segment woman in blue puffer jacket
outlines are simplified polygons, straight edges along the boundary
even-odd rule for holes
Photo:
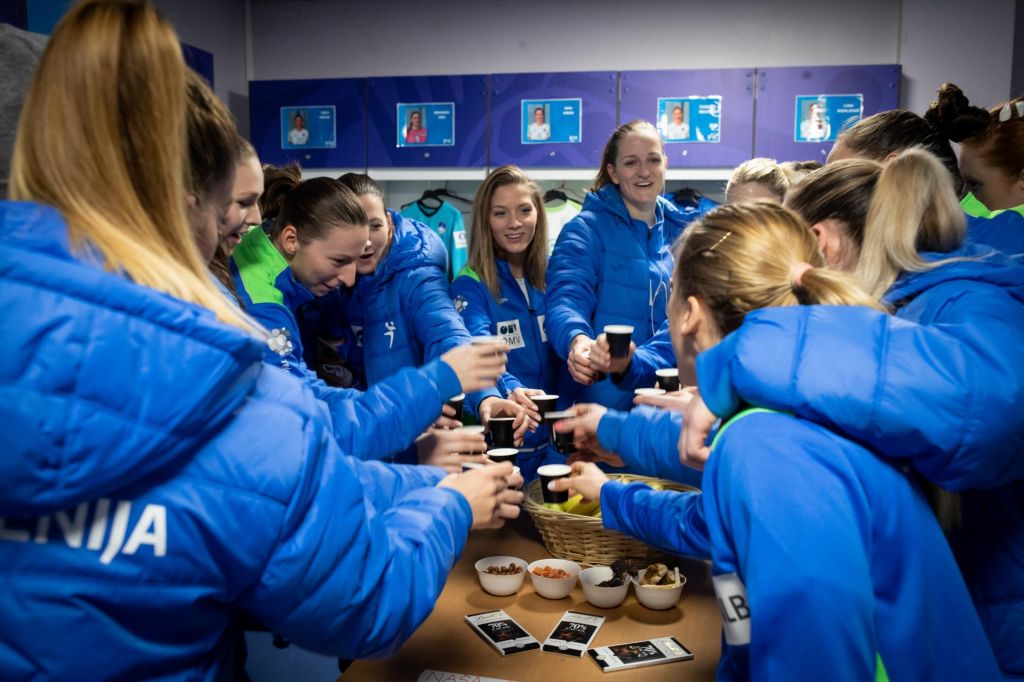
[[[587,195],[582,212],[562,229],[549,264],[546,327],[548,339],[557,354],[567,362],[559,392],[563,406],[584,400],[622,409],[629,406],[633,392],[620,387],[590,362],[590,349],[606,324],[632,325],[634,343],[639,346],[655,335],[664,321],[672,263],[669,249],[688,223],[682,212],[660,195],[664,188],[666,164],[662,142],[656,128],[646,121],[635,121],[618,127],[606,144],[594,191]]]
[[[186,75],[178,38],[150,4],[94,1],[76,4],[57,24],[24,105],[33,123],[20,126],[12,168],[12,202],[0,202],[0,302],[5,310],[0,326],[7,347],[0,368],[0,441],[4,487],[0,500],[0,564],[13,598],[0,603],[0,677],[69,679],[86,670],[95,678],[223,679],[236,668],[231,625],[241,608],[301,646],[352,658],[392,651],[429,614],[472,523],[486,525],[519,494],[490,492],[503,487],[496,466],[449,478],[433,467],[388,467],[342,456],[330,432],[322,405],[300,381],[261,362],[266,334],[215,288],[197,247],[196,236],[216,238],[217,220],[230,202],[231,177],[216,180],[227,191],[183,187]],[[192,234],[185,204],[205,214],[203,235]]]
[[[470,343],[471,338],[449,295],[447,275],[447,256],[441,239],[429,227],[385,208],[385,194],[373,179],[364,174],[348,173],[338,180],[355,194],[368,218],[370,229],[368,246],[357,264],[359,276],[350,294],[342,298],[340,314],[352,328],[356,345],[349,357],[357,367],[361,362],[367,385],[373,386],[405,368],[418,367],[456,348]],[[515,417],[516,439],[521,439],[532,424],[523,408],[502,396],[497,387],[466,394],[466,405],[485,425],[492,416]],[[506,372],[497,380],[500,388],[509,379]]]
[[[904,152],[883,167],[865,160],[831,163],[786,201],[811,223],[831,264],[853,269],[865,285],[872,286],[895,316],[854,309],[816,307],[757,311],[723,342],[697,358],[701,399],[688,411],[686,440],[694,460],[699,459],[701,434],[715,415],[729,416],[746,404],[785,410],[839,430],[885,455],[907,461],[933,483],[961,495],[944,508],[951,544],[1005,676],[1024,677],[1024,479],[1024,419],[1020,407],[1024,399],[1024,267],[986,248],[963,243],[964,222],[948,179],[934,158],[922,152]]]
[[[339,444],[347,451],[366,459],[381,459],[402,452],[441,414],[443,402],[460,392],[491,385],[502,370],[495,357],[478,348],[454,348],[421,367],[405,369],[364,391],[329,387],[309,370],[303,360],[303,346],[317,341],[317,334],[310,329],[315,303],[335,289],[354,285],[357,265],[369,235],[368,219],[355,196],[335,179],[319,178],[302,181],[298,168],[267,169],[267,201],[264,206],[270,229],[253,229],[246,234],[232,256],[231,265],[239,298],[247,312],[271,331],[277,353],[267,350],[268,362],[277,363],[306,382],[329,407]],[[448,452],[443,448],[438,452],[423,450],[421,461],[447,464]]]
[[[673,551],[712,558],[712,577],[723,615],[724,643],[718,679],[853,680],[877,679],[988,680],[999,678],[994,658],[943,534],[913,479],[893,463],[817,424],[786,414],[757,410],[739,415],[722,428],[705,472],[703,493],[657,492],[642,483],[612,483],[593,465],[575,464],[577,477],[555,484],[600,500],[604,525]],[[717,208],[690,227],[679,249],[670,310],[671,331],[679,359],[709,349],[757,309],[799,310],[805,304],[871,305],[873,300],[840,274],[827,270],[807,225],[790,210],[770,204],[744,204]]]
[[[535,421],[541,420],[537,405],[530,400],[531,396],[554,392],[557,365],[544,332],[547,223],[539,188],[518,166],[502,166],[489,174],[476,194],[470,236],[470,260],[449,287],[455,306],[472,336],[500,335],[509,347],[507,374],[502,383],[504,394],[526,408]],[[550,458],[554,461],[565,461],[550,448],[548,428],[542,428],[527,435],[516,460],[527,482],[534,478],[536,469]]]

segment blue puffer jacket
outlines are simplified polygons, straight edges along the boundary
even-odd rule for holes
[[[496,259],[499,278],[500,301],[497,301],[476,273],[467,265],[449,287],[455,308],[460,314],[470,334],[474,336],[501,335],[510,348],[506,367],[507,373],[500,386],[505,397],[519,387],[542,389],[554,393],[557,379],[558,360],[553,354],[544,332],[545,294],[526,282],[528,299],[512,274],[506,261]],[[564,458],[550,448],[550,435],[548,427],[540,427],[537,431],[527,434],[517,462],[527,482],[535,478],[536,468],[545,463],[564,462]]]
[[[736,420],[725,428],[704,471],[704,493],[655,492],[643,484],[605,484],[600,497],[604,526],[680,552],[700,555],[706,545],[711,550],[713,580],[722,613],[725,638],[717,678],[721,680],[871,680],[880,659],[891,680],[997,680],[1000,672],[946,542],[922,495],[900,470],[865,449],[814,424],[785,415],[753,413]]]
[[[367,383],[373,386],[404,368],[416,367],[436,359],[453,348],[470,342],[470,335],[450,299],[446,272],[447,256],[441,239],[429,227],[389,210],[394,226],[394,235],[390,248],[371,276],[360,275],[351,297],[346,300],[344,314],[354,331],[362,355],[349,355],[350,359],[362,363]],[[500,395],[496,389],[490,389],[467,396],[467,405],[474,413],[483,397]]]
[[[364,459],[378,459],[390,457],[404,450],[440,415],[443,402],[461,391],[458,378],[447,364],[439,360],[427,364],[419,370],[411,367],[364,391],[330,387],[309,370],[303,360],[303,340],[317,337],[303,328],[299,320],[318,318],[305,312],[315,301],[314,296],[293,277],[291,269],[262,229],[254,229],[247,234],[237,249],[231,263],[237,291],[246,312],[270,330],[285,338],[292,345],[276,353],[268,348],[264,356],[268,363],[277,364],[304,381],[329,408],[335,436],[343,450]]]
[[[1015,256],[1024,254],[1024,216],[1021,212],[1024,208],[1017,208],[998,212],[994,215],[987,217],[967,216],[967,238],[972,242],[994,248],[1008,255]]]
[[[545,326],[550,343],[560,358],[567,359],[572,339],[581,334],[593,339],[609,324],[625,324],[634,326],[633,341],[639,346],[652,337],[666,319],[666,306],[670,291],[673,261],[670,249],[687,224],[686,217],[672,204],[659,196],[656,208],[656,223],[652,228],[630,217],[616,186],[608,184],[598,192],[587,194],[581,213],[565,225],[558,238],[550,261],[547,278],[548,292]],[[619,409],[629,408],[633,391],[620,388],[608,378],[586,388],[576,384],[562,367],[563,382],[559,392],[562,403],[595,402]]]
[[[444,473],[432,467],[390,467],[343,456],[327,428],[322,404],[298,380],[262,362],[263,344],[216,321],[209,312],[106,272],[94,258],[71,256],[65,226],[56,211],[32,203],[0,203],[0,329],[7,347],[0,365],[0,478],[0,574],[9,598],[0,601],[0,679],[74,679],[86,672],[91,679],[216,680],[235,670],[232,617],[240,608],[303,647],[352,659],[394,650],[430,612],[471,526],[471,511],[464,497],[432,486]]]
[[[701,488],[701,472],[681,464],[678,453],[678,443],[682,429],[682,413],[641,405],[628,412],[610,410],[603,415],[598,425],[597,436],[599,442],[604,449],[617,454],[622,458],[628,471],[675,481]]]
[[[960,565],[1005,675],[1024,678],[1024,491],[1024,267],[995,253],[979,260],[958,261],[901,277],[886,295],[886,302],[896,308],[896,318],[866,309],[822,306],[764,309],[748,315],[742,327],[697,358],[701,392],[709,408],[718,415],[730,415],[741,402],[786,410],[835,428],[887,456],[907,459],[931,481],[962,494],[963,527],[950,537]],[[977,256],[991,252],[988,248],[968,245],[951,256]]]
[[[642,344],[638,345],[631,359],[627,370],[619,377],[612,378],[621,389],[632,391],[637,388],[655,386],[657,379],[656,373],[658,369],[677,367],[677,362],[669,333],[668,322],[667,318],[652,337]]]

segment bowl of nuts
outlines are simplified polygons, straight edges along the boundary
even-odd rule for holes
[[[509,556],[494,556],[480,559],[475,565],[481,585],[486,592],[496,596],[508,596],[518,591],[524,580],[527,570],[527,563],[521,559]]]

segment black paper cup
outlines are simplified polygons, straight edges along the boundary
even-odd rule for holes
[[[530,400],[535,403],[542,418],[545,413],[555,411],[557,406],[558,395],[548,394],[529,397]]]
[[[656,373],[658,387],[663,389],[667,392],[674,392],[680,389],[679,373],[677,368],[666,368],[657,370]]]
[[[508,462],[515,465],[519,450],[515,448],[495,448],[487,451],[486,455],[493,463],[499,463]]]
[[[550,426],[551,434],[551,441],[557,451],[563,454],[568,454],[576,451],[573,441],[573,431],[561,432],[555,430],[554,425],[556,422],[576,416],[574,412],[570,411],[559,411],[555,412],[549,412],[544,414],[544,422]]]
[[[464,407],[465,395],[464,393],[460,393],[447,401],[447,405],[451,406],[456,412],[454,419],[461,422],[464,414]]]
[[[628,355],[630,342],[634,327],[626,325],[606,325],[603,330],[607,340],[612,358],[623,358]]]
[[[548,484],[552,481],[562,478],[568,477],[571,473],[571,466],[562,464],[549,464],[538,468],[537,473],[541,480],[541,487],[544,503],[563,503],[569,500],[568,491],[559,492],[555,492],[548,489]]]
[[[491,436],[492,448],[510,448],[514,447],[514,432],[513,425],[515,420],[511,417],[492,417],[488,423],[488,428]]]

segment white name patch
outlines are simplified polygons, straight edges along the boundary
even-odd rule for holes
[[[723,626],[727,643],[734,646],[749,645],[751,640],[751,631],[749,603],[745,586],[736,573],[725,574],[713,576],[713,584],[723,620]]]

